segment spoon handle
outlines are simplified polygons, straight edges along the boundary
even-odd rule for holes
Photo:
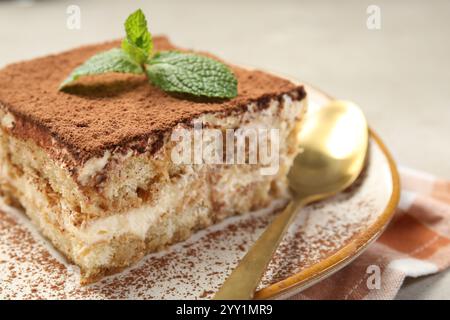
[[[215,300],[242,299],[252,299],[255,291],[267,267],[293,218],[300,208],[306,204],[305,200],[299,199],[290,202],[282,212],[276,216],[258,239],[253,245],[221,287],[214,297]]]

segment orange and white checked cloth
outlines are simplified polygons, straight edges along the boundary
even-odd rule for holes
[[[291,299],[393,299],[396,295],[406,277],[418,277],[439,272],[450,266],[450,181],[441,180],[428,174],[405,168],[400,168],[402,188],[400,203],[395,216],[386,230],[377,241],[368,248],[364,253],[348,266],[335,274],[312,287],[292,297]],[[377,274],[380,275],[378,283],[376,278]]]

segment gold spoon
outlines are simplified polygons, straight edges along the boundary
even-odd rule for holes
[[[271,259],[291,222],[300,208],[310,203],[336,194],[352,184],[360,173],[364,165],[368,144],[368,128],[366,120],[359,107],[348,101],[332,101],[328,105],[313,113],[307,115],[298,137],[300,152],[296,158],[288,174],[288,179],[293,199],[281,213],[277,215],[247,253],[216,294],[213,299],[251,299]]]

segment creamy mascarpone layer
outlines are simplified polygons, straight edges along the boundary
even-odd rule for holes
[[[192,197],[203,197],[201,190],[195,190],[190,188],[191,182],[195,179],[195,173],[180,177],[178,184],[167,185],[159,192],[159,198],[155,201],[155,205],[145,205],[141,207],[130,210],[124,213],[116,214],[103,218],[98,219],[83,228],[76,228],[67,219],[66,224],[67,229],[86,244],[92,244],[103,241],[106,241],[124,234],[130,234],[145,240],[149,228],[157,224],[160,217],[164,214],[175,214],[175,209],[181,205],[183,200],[182,196],[188,193]],[[223,190],[224,194],[234,193],[239,186],[244,186],[262,179],[263,177],[258,173],[248,174],[236,173],[228,173],[224,178],[229,183],[229,187]],[[203,213],[199,210],[198,214]]]

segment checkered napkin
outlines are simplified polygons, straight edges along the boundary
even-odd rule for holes
[[[423,276],[439,272],[450,266],[450,181],[441,180],[431,175],[405,168],[401,168],[400,172],[401,176],[402,188],[400,203],[395,216],[387,229],[376,242],[369,247],[365,252],[347,267],[312,287],[296,295],[290,299],[391,299],[395,297],[405,278]]]

